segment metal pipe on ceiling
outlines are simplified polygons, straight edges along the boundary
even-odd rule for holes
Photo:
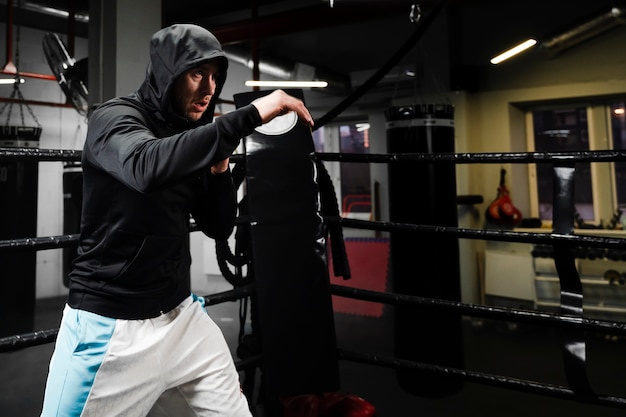
[[[581,43],[591,38],[606,32],[616,27],[626,23],[626,10],[622,7],[612,7],[608,12],[602,13],[581,24],[574,27],[562,33],[556,35],[542,42],[540,46],[543,53],[552,58],[559,54],[565,50]]]
[[[252,39],[284,35],[338,25],[343,25],[347,23],[372,19],[379,19],[384,16],[406,12],[406,5],[395,2],[382,3],[378,2],[369,6],[353,7],[349,6],[333,8],[330,14],[326,5],[313,6],[237,22],[219,26],[212,27],[211,31],[220,41],[224,45],[246,42]]]
[[[53,81],[57,82],[57,78],[53,75],[18,71],[12,59],[13,53],[13,27],[14,23],[13,16],[13,0],[7,2],[6,55],[6,63],[2,70],[0,70],[0,74],[17,76],[37,79]],[[71,104],[32,100],[23,100],[8,98],[0,98],[0,102],[11,103],[57,107],[73,107]],[[73,49],[74,26],[76,19],[76,12],[73,1],[70,2],[72,6],[68,14],[69,18],[68,23],[68,35]],[[27,3],[28,6],[33,10],[45,13],[57,15],[63,11],[55,11],[51,9],[38,6]],[[84,15],[80,18],[85,20]]]
[[[310,6],[260,17],[253,7],[253,18],[219,26],[212,26],[211,31],[219,40],[233,59],[253,69],[253,79],[258,80],[265,66],[277,67],[290,78],[301,66],[311,67],[305,64],[296,62],[284,62],[277,65],[277,60],[271,57],[259,58],[259,42],[264,38],[317,29],[354,22],[373,19],[379,19],[384,16],[406,12],[406,5],[398,2],[387,2],[377,1],[366,5],[360,4],[356,6],[348,4],[333,8],[330,13],[327,5]],[[346,94],[352,90],[349,77],[341,74],[337,74],[327,69],[314,68],[315,77],[329,81],[329,86],[324,91]],[[246,42],[252,43],[251,63],[236,45]]]

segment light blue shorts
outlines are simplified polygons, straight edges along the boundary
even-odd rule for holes
[[[247,400],[240,389],[239,375],[234,365],[230,351],[221,331],[205,311],[203,297],[190,296],[174,309],[153,319],[137,320],[113,319],[66,306],[50,365],[41,417],[96,417],[229,416],[251,416]]]

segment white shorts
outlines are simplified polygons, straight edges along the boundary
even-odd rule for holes
[[[209,417],[226,416],[230,417],[251,416],[247,400],[241,391],[239,377],[228,346],[221,331],[205,311],[203,297],[190,296],[173,310],[153,319],[137,320],[113,319],[66,306],[50,365],[41,417],[133,417],[196,416]]]

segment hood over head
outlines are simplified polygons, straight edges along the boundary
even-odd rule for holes
[[[196,124],[205,124],[212,121],[216,105],[226,79],[228,62],[219,42],[212,33],[200,26],[189,24],[175,24],[158,31],[152,36],[150,46],[150,60],[146,72],[146,77],[138,91],[144,101],[157,118],[174,123],[179,123],[185,120],[182,116],[175,113],[170,104],[170,96],[173,83],[177,76],[187,70],[211,60],[215,59],[220,67],[220,72],[216,82],[216,89],[207,110]]]

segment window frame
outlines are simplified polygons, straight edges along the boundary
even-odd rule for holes
[[[345,213],[341,210],[346,196],[343,195],[342,179],[342,167],[345,167],[347,163],[343,162],[329,161],[324,161],[324,164],[332,181],[342,217],[362,219],[370,219],[373,214],[373,205],[374,191],[371,180],[371,168],[369,163],[364,165],[369,171],[370,210],[366,212]],[[342,119],[328,124],[318,129],[319,138],[322,143],[323,152],[336,153],[341,153],[342,138],[340,130],[342,126],[355,126],[359,124],[365,124],[369,125],[369,120],[365,117]],[[360,200],[357,204],[361,204]]]
[[[613,149],[613,141],[611,129],[611,103],[615,100],[607,99],[596,102],[583,102],[579,100],[563,101],[549,105],[531,106],[525,109],[524,115],[526,136],[526,146],[529,152],[535,152],[533,115],[533,111],[550,110],[585,106],[587,110],[587,123],[589,146],[590,151]],[[614,162],[591,162],[591,180],[593,208],[593,218],[584,221],[598,227],[601,223],[605,224],[611,219],[618,205],[617,198],[615,167]],[[528,168],[529,202],[530,217],[539,218],[539,204],[537,174],[537,164],[529,164]],[[543,227],[552,227],[552,219],[542,221]]]

